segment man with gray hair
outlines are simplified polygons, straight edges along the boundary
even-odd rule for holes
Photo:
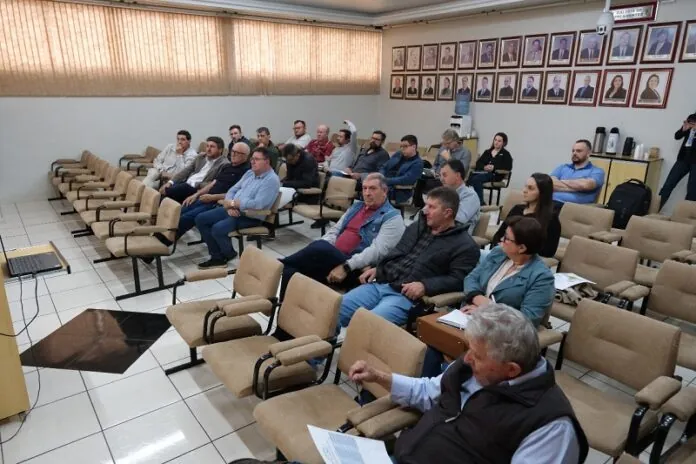
[[[466,330],[468,349],[464,355],[453,362],[443,374],[435,378],[413,378],[381,371],[360,359],[349,370],[349,378],[356,382],[375,382],[391,392],[391,400],[400,405],[418,409],[425,413],[414,427],[401,433],[396,442],[394,455],[396,463],[423,464],[433,462],[433,456],[438,456],[437,463],[488,462],[571,464],[584,462],[589,450],[585,435],[566,396],[556,384],[552,367],[541,355],[536,330],[522,313],[506,305],[492,303],[471,314]]]

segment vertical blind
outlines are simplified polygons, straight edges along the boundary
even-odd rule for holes
[[[0,5],[0,96],[162,96],[185,95],[288,95],[311,94],[378,94],[381,69],[381,35],[377,32],[237,19],[41,0],[1,0]]]

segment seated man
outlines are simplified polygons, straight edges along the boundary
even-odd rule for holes
[[[390,188],[390,200],[394,200],[397,203],[405,203],[413,194],[413,190],[396,190],[394,186],[410,186],[415,184],[421,176],[423,167],[423,161],[420,157],[417,150],[418,144],[417,138],[413,135],[407,135],[401,138],[400,150],[395,153],[382,167],[380,171],[385,177]]]
[[[454,129],[446,129],[441,136],[441,144],[432,167],[432,175],[435,177],[426,177],[419,180],[414,193],[414,206],[421,208],[423,207],[423,195],[433,188],[441,186],[440,171],[446,162],[453,159],[461,161],[465,168],[465,172],[464,179],[470,167],[471,159],[471,153],[467,148],[462,145],[459,135]]]
[[[221,168],[229,163],[226,157],[222,156],[224,147],[224,142],[220,137],[212,136],[207,139],[206,156],[197,156],[193,162],[187,165],[170,180],[159,189],[163,197],[168,197],[180,203],[182,203],[190,196],[197,192],[199,188],[204,187],[215,179],[219,175]]]
[[[327,159],[324,164],[325,169],[340,174],[352,165],[353,161],[358,150],[357,136],[354,136],[357,130],[355,125],[350,121],[343,121],[350,129],[341,129],[338,133],[338,145]]]
[[[319,179],[318,166],[316,160],[312,156],[296,145],[292,144],[286,144],[282,150],[282,156],[286,159],[287,167],[287,174],[280,187],[281,197],[279,204],[279,208],[283,207],[295,197],[297,189],[319,187]],[[303,201],[300,197],[298,201]]]
[[[262,222],[266,215],[262,214],[247,213],[246,210],[269,210],[274,204],[279,192],[280,180],[271,167],[271,158],[268,150],[263,147],[257,147],[252,151],[251,162],[251,170],[247,171],[239,182],[230,189],[225,196],[224,205],[198,215],[195,220],[195,224],[208,248],[210,259],[198,265],[202,269],[217,267],[226,267],[228,262],[236,257],[237,253],[233,248],[231,239],[228,234],[234,230],[256,226]]]
[[[292,144],[297,146],[300,148],[304,148],[310,143],[311,139],[310,135],[306,133],[306,126],[305,121],[299,120],[295,120],[293,124],[293,131],[294,135],[288,139],[285,143],[278,146],[278,149],[281,150],[286,146]]]
[[[174,175],[183,169],[187,165],[194,162],[198,154],[191,146],[191,134],[185,130],[180,130],[177,134],[177,143],[167,145],[163,151],[159,153],[153,161],[153,167],[148,169],[147,174],[143,182],[147,186],[157,190],[160,186],[160,178],[162,174],[166,174],[170,177]]]
[[[231,163],[223,166],[214,180],[187,198],[182,204],[182,209],[177,234],[178,239],[195,225],[195,219],[199,214],[212,209],[218,206],[217,202],[225,197],[226,192],[239,181],[250,168],[250,164],[248,159],[250,150],[248,145],[243,142],[237,142],[230,149]]]
[[[284,266],[280,295],[282,301],[288,283],[294,273],[299,272],[320,282],[338,284],[349,288],[359,284],[357,278],[365,266],[374,266],[389,253],[401,238],[405,228],[403,220],[399,213],[387,200],[388,188],[382,175],[377,172],[368,175],[362,185],[363,201],[356,201],[334,226],[320,239],[314,241],[299,251],[281,260]]]
[[[270,138],[270,130],[266,127],[263,126],[257,129],[257,140],[256,145],[251,148],[261,147],[266,148],[269,155],[272,169],[277,171],[278,167],[278,162],[280,157],[280,153],[277,147],[273,143]]]
[[[466,175],[466,169],[460,160],[451,159],[441,168],[440,175],[443,185],[455,190],[459,197],[459,207],[456,215],[455,220],[463,225],[471,236],[480,218],[480,202],[475,190],[465,184],[464,179]]]
[[[379,172],[389,159],[389,154],[382,146],[386,138],[386,134],[379,130],[373,132],[368,148],[361,149],[351,167],[344,170],[347,175],[359,181],[364,180],[370,173]],[[357,132],[354,132],[352,136],[357,138]]]
[[[555,382],[553,368],[541,355],[536,329],[520,312],[502,304],[495,303],[482,308],[471,315],[466,331],[468,350],[448,367],[444,373],[434,378],[413,378],[381,371],[363,360],[357,361],[349,370],[349,378],[356,382],[375,382],[390,392],[392,401],[404,406],[415,408],[425,413],[415,426],[401,433],[395,444],[394,459],[395,463],[424,464],[434,462],[433,455],[442,464],[489,462],[520,464],[533,463],[556,464],[575,464],[584,462],[589,450],[587,439],[566,396]]]
[[[317,127],[317,138],[313,140],[305,147],[306,151],[312,155],[318,163],[323,163],[331,154],[335,147],[329,138],[330,127],[322,124]]]
[[[406,323],[409,312],[414,303],[423,297],[458,291],[465,276],[474,269],[479,259],[479,248],[462,225],[455,222],[455,216],[459,206],[459,198],[456,192],[446,187],[439,187],[429,193],[424,210],[418,220],[407,227],[401,239],[396,246],[378,265],[363,272],[358,280],[363,284],[344,295],[340,310],[340,324],[346,327],[358,307],[364,307],[398,325]]]
[[[227,158],[231,161],[232,153],[234,145],[239,142],[245,143],[251,150],[252,144],[250,140],[243,135],[242,131],[241,126],[235,124],[229,127],[229,133],[231,141],[229,145]]]
[[[604,170],[594,166],[589,159],[592,147],[588,140],[580,139],[573,145],[571,163],[558,166],[551,174],[554,189],[553,198],[556,207],[560,208],[566,202],[586,204],[595,202],[604,182]]]

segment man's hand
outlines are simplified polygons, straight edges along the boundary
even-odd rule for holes
[[[262,142],[258,141],[257,143],[257,147],[265,147],[265,144]]]
[[[232,208],[227,210],[229,216],[234,217],[240,217],[241,213],[238,209],[234,209]]]
[[[339,283],[343,281],[347,277],[347,273],[342,264],[334,267],[331,271],[327,277],[328,282],[333,283]]]
[[[392,374],[378,370],[368,365],[367,361],[359,360],[354,363],[350,368],[348,374],[349,378],[353,381],[360,384],[367,382],[375,382],[387,390],[391,390],[392,384]]]
[[[343,170],[346,174],[350,174],[349,175],[353,173],[352,169],[348,168],[346,168]]]
[[[198,195],[195,193],[186,198],[182,204],[182,206],[188,206],[195,202],[198,198]]]
[[[488,172],[492,172],[494,169],[494,165],[490,164],[488,164],[484,166],[484,171]]]
[[[179,154],[183,154],[183,147],[179,144],[177,144],[176,149],[176,153]]]
[[[478,310],[477,306],[473,305],[466,305],[462,307],[459,310],[465,314],[470,314],[476,310],[477,308]]]
[[[168,183],[164,183],[159,189],[159,193],[163,195],[164,195],[166,191],[170,184]]]
[[[401,293],[408,298],[412,300],[417,300],[421,298],[425,295],[425,289],[424,285],[420,282],[413,282],[407,283],[402,285],[402,289]]]
[[[224,200],[223,202],[223,206],[228,209],[237,207],[235,205],[235,201],[233,200]]]
[[[359,180],[361,179],[361,174],[359,173],[351,173],[350,176],[352,179]]]
[[[376,276],[376,268],[370,268],[365,271],[359,276],[359,282],[363,284],[368,283],[374,280]]]
[[[449,161],[451,156],[450,151],[446,149],[439,154],[447,161]]]
[[[214,196],[210,194],[204,194],[199,197],[199,200],[204,203],[210,203],[214,201]]]
[[[690,123],[686,120],[684,120],[683,123],[681,130],[684,131],[690,130],[692,128],[693,124]]]

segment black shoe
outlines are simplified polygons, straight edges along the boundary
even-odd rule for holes
[[[328,221],[326,220],[318,220],[309,226],[313,229],[320,229],[327,224],[328,224]]]
[[[150,264],[154,261],[154,257],[141,257],[140,259],[146,264]]]
[[[198,268],[200,269],[221,268],[226,268],[227,266],[227,260],[221,259],[209,259],[209,260],[202,263],[198,264]]]

